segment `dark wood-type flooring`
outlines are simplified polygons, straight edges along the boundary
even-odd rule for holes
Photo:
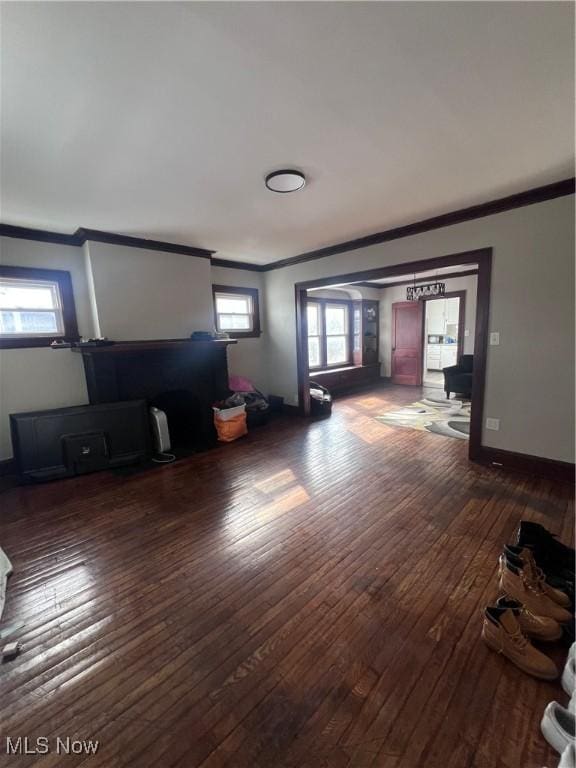
[[[539,734],[539,719],[548,700],[567,701],[558,684],[533,680],[487,649],[480,640],[481,608],[496,595],[497,556],[521,518],[541,521],[567,541],[573,538],[571,488],[528,476],[508,474],[468,464],[466,441],[384,426],[372,416],[419,397],[420,389],[392,386],[338,400],[332,418],[314,423],[284,416],[238,442],[150,471],[119,474],[107,472],[34,487],[13,488],[1,495],[0,541],[14,563],[3,624],[23,619],[21,656],[0,667],[0,748],[6,736],[95,738],[100,741],[96,756],[0,756],[1,766],[38,766],[232,768],[554,768],[558,759]],[[550,652],[562,663],[565,652],[557,647]]]

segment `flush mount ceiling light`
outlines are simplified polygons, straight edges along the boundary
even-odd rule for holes
[[[304,174],[298,171],[291,169],[281,169],[273,172],[267,175],[265,181],[266,187],[273,192],[282,193],[288,193],[297,191],[301,189],[305,186],[306,180]]]

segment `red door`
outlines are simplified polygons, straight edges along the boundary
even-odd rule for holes
[[[422,385],[423,339],[423,310],[424,302],[415,301],[413,302],[400,302],[392,304],[392,356],[391,377],[393,383],[407,385]]]

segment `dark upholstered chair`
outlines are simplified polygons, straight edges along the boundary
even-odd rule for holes
[[[452,392],[460,394],[470,399],[472,392],[473,364],[473,355],[462,355],[458,364],[443,369],[445,382],[444,388],[448,399]]]

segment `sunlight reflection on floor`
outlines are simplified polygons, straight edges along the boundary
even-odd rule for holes
[[[252,546],[255,540],[266,534],[272,533],[268,523],[295,509],[310,500],[310,495],[299,482],[297,477],[289,467],[268,476],[254,484],[257,500],[250,510],[236,507],[233,503],[226,516],[225,527],[225,532],[235,546]]]
[[[369,444],[373,444],[384,438],[392,429],[370,417],[359,416],[347,425],[347,430]]]
[[[254,487],[266,494],[272,493],[296,481],[296,478],[292,470],[286,469],[270,476],[254,484]]]
[[[383,404],[385,401],[384,399],[376,396],[370,396],[372,397],[367,397],[354,401],[354,405],[359,406],[366,409],[370,409],[375,408]]]

